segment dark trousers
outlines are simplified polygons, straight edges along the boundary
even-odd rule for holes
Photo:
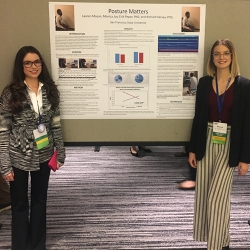
[[[50,173],[50,169],[46,163],[40,164],[40,171],[24,171],[13,167],[14,173],[14,181],[10,183],[10,190],[12,205],[12,250],[46,250],[46,211],[47,195],[48,185]],[[31,198],[30,207],[30,213],[29,211],[28,188],[29,173],[30,173],[31,183],[31,190],[30,194]]]
[[[10,190],[9,186],[5,180],[3,178],[1,174],[0,175],[0,204],[2,205],[7,204],[11,202],[10,194]]]

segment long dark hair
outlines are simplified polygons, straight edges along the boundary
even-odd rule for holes
[[[53,110],[55,110],[59,103],[59,92],[53,80],[50,75],[46,65],[42,56],[36,48],[32,46],[23,46],[17,53],[15,58],[11,82],[9,83],[7,87],[9,90],[11,95],[10,99],[9,104],[11,110],[13,114],[20,113],[23,109],[23,102],[27,99],[26,94],[27,94],[26,90],[27,86],[24,82],[25,76],[23,69],[23,59],[27,53],[32,53],[37,54],[42,62],[42,69],[40,74],[38,77],[39,81],[43,83],[46,89],[47,93],[47,97],[51,105]]]

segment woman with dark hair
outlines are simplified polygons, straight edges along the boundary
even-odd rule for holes
[[[28,249],[35,250],[46,250],[46,212],[47,192],[50,173],[48,162],[53,154],[55,149],[57,150],[57,170],[63,165],[65,158],[65,150],[63,141],[60,121],[59,100],[59,92],[49,73],[43,58],[39,51],[35,48],[31,46],[25,46],[20,49],[16,55],[11,81],[4,89],[0,98],[0,150],[2,155],[0,171],[6,181],[10,182],[11,207],[12,211],[12,250]],[[29,174],[31,182],[31,194],[30,211],[29,213],[28,186]]]
[[[230,241],[229,229],[230,223],[230,198],[235,167],[238,167],[238,174],[243,176],[247,173],[250,161],[250,80],[240,76],[236,53],[233,43],[227,39],[219,39],[213,45],[209,57],[207,67],[208,76],[202,77],[199,81],[196,94],[195,115],[193,121],[190,141],[188,149],[189,153],[189,163],[193,168],[197,168],[195,195],[194,228],[194,239],[198,241],[207,241],[207,250],[228,250]]]

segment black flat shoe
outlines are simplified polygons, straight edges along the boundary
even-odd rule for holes
[[[134,153],[134,151],[133,153],[130,146],[130,151],[133,156],[138,157],[139,156],[138,152]]]
[[[223,250],[230,250],[229,246],[226,246],[221,249]]]
[[[138,146],[139,150],[142,150],[146,152],[152,152],[151,149],[142,147],[143,146]]]

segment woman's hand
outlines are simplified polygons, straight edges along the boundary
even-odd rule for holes
[[[58,162],[57,163],[57,170],[63,165]]]
[[[238,175],[241,175],[242,176],[246,174],[248,170],[249,166],[249,164],[243,162],[239,162],[238,167]]]
[[[6,175],[3,175],[3,178],[7,181],[14,181],[14,173],[12,170],[12,172]]]
[[[195,153],[189,152],[189,156],[188,161],[191,166],[191,167],[196,168],[197,166],[196,156]]]

